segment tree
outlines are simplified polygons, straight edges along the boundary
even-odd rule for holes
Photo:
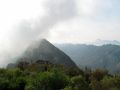
[[[108,72],[104,70],[98,69],[96,69],[96,70],[92,72],[91,77],[91,81],[94,80],[100,81],[101,80],[106,76],[108,75]]]
[[[119,90],[120,88],[120,77],[119,76],[117,77],[108,77],[108,76],[104,78],[101,82],[103,89],[104,90]]]
[[[71,79],[69,86],[68,86],[63,90],[90,90],[89,87],[89,85],[82,76],[76,76],[72,78]]]
[[[22,70],[23,70],[30,64],[28,62],[24,61],[20,61],[17,66],[19,68]]]
[[[56,71],[52,72],[43,72],[39,73],[33,81],[32,83],[34,87],[35,85],[35,90],[41,90],[39,89],[44,90],[57,90],[62,89],[68,84],[68,80],[67,76],[62,73],[57,72],[59,71]]]

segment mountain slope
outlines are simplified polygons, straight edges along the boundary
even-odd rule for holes
[[[71,67],[76,67],[75,63],[71,60],[69,56],[68,56],[63,52],[57,48],[48,41],[44,39],[43,40],[36,42],[29,46],[27,49],[19,59],[20,60],[32,61],[34,62],[38,60],[43,60],[48,61],[54,64],[61,64]]]
[[[65,45],[55,45],[58,47],[70,56],[75,62],[79,67],[87,67],[85,66],[92,68],[92,69],[99,68],[104,68],[111,71],[112,72],[120,72],[119,67],[120,69],[120,46],[114,45],[105,45],[101,46],[87,45],[81,45],[77,44],[79,45],[67,44],[63,44]]]

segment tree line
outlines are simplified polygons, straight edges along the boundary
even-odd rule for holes
[[[113,75],[109,74],[109,72],[105,70],[99,69],[93,70],[89,70],[91,69],[87,68],[84,70],[74,67],[68,67],[61,65],[55,65],[48,62],[40,61],[35,62],[37,63],[29,63],[24,61],[17,63],[16,67],[12,68],[1,68],[0,71],[0,90],[120,90],[120,76],[118,75]]]

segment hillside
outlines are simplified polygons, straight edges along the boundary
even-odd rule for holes
[[[59,45],[55,45],[58,47],[70,56],[75,62],[79,67],[88,67],[93,69],[98,68],[103,68],[109,70],[110,72],[114,72],[118,73],[120,72],[119,67],[120,69],[120,46],[114,45],[105,45],[101,46],[87,45],[83,45],[77,44],[79,45],[67,44],[63,44]]]

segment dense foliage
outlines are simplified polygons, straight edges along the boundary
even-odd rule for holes
[[[120,76],[118,75],[110,75],[107,71],[99,69],[92,71],[89,69],[87,69],[87,68],[83,71],[77,68],[69,68],[62,65],[55,65],[48,63],[41,63],[43,64],[34,63],[30,64],[25,62],[21,62],[14,68],[0,69],[0,90],[120,90]]]

